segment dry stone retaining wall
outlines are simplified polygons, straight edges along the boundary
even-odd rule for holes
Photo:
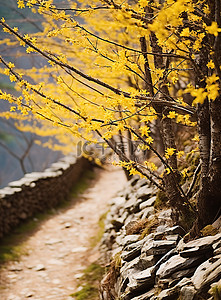
[[[157,190],[149,185],[143,178],[139,180],[136,177],[129,181],[123,190],[118,193],[116,197],[111,200],[109,213],[107,215],[105,231],[102,240],[101,247],[104,263],[110,263],[110,270],[103,279],[101,283],[101,288],[100,299],[105,300],[202,300],[221,299],[221,217],[213,224],[213,228],[216,229],[213,236],[207,236],[185,243],[183,237],[185,233],[184,229],[179,226],[173,226],[171,215],[171,209],[158,210],[154,204],[156,201],[156,194]],[[146,228],[147,230],[145,235],[140,233]],[[211,287],[214,291],[211,293]]]
[[[53,164],[43,172],[35,172],[26,174],[22,179],[12,182],[6,187],[0,190],[0,239],[14,228],[23,220],[33,216],[34,213],[42,211],[55,206],[64,199],[66,199],[73,185],[79,178],[84,170],[89,168],[91,166],[88,160],[83,157],[77,159],[76,157],[68,156],[63,158],[58,162]]]

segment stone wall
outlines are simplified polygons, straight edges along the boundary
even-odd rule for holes
[[[82,157],[78,159],[72,156],[68,156],[53,164],[43,172],[35,172],[26,174],[22,179],[12,182],[6,187],[0,190],[0,239],[14,228],[23,220],[33,216],[34,213],[43,211],[47,209],[55,206],[61,201],[66,199],[69,193],[74,184],[79,178],[84,170],[89,168],[91,165],[88,160]]]
[[[106,223],[105,232],[103,236],[101,247],[104,263],[110,263],[109,271],[103,279],[101,283],[101,295],[100,299],[105,300],[117,299],[124,300],[190,300],[221,299],[221,217],[210,226],[210,235],[185,243],[183,238],[186,233],[182,227],[173,225],[170,208],[159,209],[156,196],[157,190],[151,186],[143,179],[133,178],[117,195],[110,204],[110,210],[107,216]]]

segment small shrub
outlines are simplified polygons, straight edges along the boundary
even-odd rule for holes
[[[120,269],[122,264],[121,259],[121,252],[120,252],[116,254],[110,264],[110,266],[108,272],[105,276],[102,281],[102,286],[103,290],[105,290],[108,296],[108,299],[113,300],[111,299],[116,299],[116,295],[114,293],[114,286],[118,277],[120,273]]]
[[[139,234],[143,231],[147,224],[148,220],[146,219],[142,220],[138,220],[134,222],[129,226],[126,229],[126,234],[128,235]]]

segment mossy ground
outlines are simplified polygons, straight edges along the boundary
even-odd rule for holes
[[[79,279],[79,287],[81,287],[81,289],[77,292],[70,295],[70,296],[75,298],[77,300],[95,300],[99,299],[99,283],[104,275],[105,271],[104,267],[103,267],[97,263],[93,263],[87,267],[84,271],[84,272],[83,276]]]
[[[98,226],[99,228],[97,233],[96,236],[95,236],[91,238],[91,247],[93,248],[100,242],[102,237],[104,233],[105,227],[105,222],[104,222],[106,218],[108,211],[107,212],[101,215],[98,222]]]

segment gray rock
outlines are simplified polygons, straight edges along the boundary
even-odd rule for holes
[[[178,296],[178,292],[176,290],[172,289],[167,289],[165,290],[164,290],[161,292],[160,293],[157,297],[158,300],[177,300]]]
[[[129,251],[123,251],[121,256],[122,260],[126,261],[130,261],[137,257],[141,254],[141,246],[141,245],[134,248],[128,252]]]
[[[146,219],[150,216],[154,214],[155,210],[154,207],[149,207],[145,208],[143,211],[142,209],[141,215],[141,219]]]
[[[138,271],[142,271],[148,268],[153,266],[154,265],[156,260],[155,259],[153,256],[145,257],[143,257],[139,256],[132,260],[123,264],[120,271],[122,277],[125,278],[127,277],[129,273],[137,272]]]
[[[126,278],[128,275],[128,273],[131,273],[131,269],[136,271],[137,271],[137,267],[139,263],[140,258],[138,257],[136,257],[136,258],[132,260],[129,262],[124,263],[120,270],[120,274],[122,278]]]
[[[147,187],[148,187],[148,183],[147,179],[143,178],[141,179],[139,179],[134,186],[135,189],[139,189],[139,188],[144,186]],[[152,188],[151,188],[152,190],[154,189]]]
[[[134,175],[127,183],[128,186],[132,186],[136,185],[139,180],[140,182],[140,178],[139,175]],[[147,183],[147,181],[145,178],[145,183]]]
[[[110,202],[110,205],[113,205],[119,209],[125,204],[126,200],[124,197],[114,197],[116,198],[112,198]]]
[[[169,230],[169,226],[167,225],[159,225],[156,229],[156,233],[161,233],[162,234],[163,232],[163,235],[168,228]]]
[[[163,255],[165,254],[172,249],[176,247],[176,242],[174,241],[158,240],[160,241],[154,241],[148,242],[150,241],[145,242],[142,249],[142,253],[144,253],[148,256],[149,255]]]
[[[192,286],[184,286],[181,288],[180,295],[179,299],[182,300],[193,300],[196,293],[196,291],[194,287]]]
[[[152,255],[148,256],[141,254],[138,264],[138,268],[141,270],[143,270],[150,267],[154,266],[157,262],[157,257]]]
[[[172,235],[177,234],[182,236],[186,234],[186,231],[181,227],[177,225],[172,227],[171,227],[167,229],[166,228],[165,234],[168,235]]]
[[[130,298],[130,300],[150,300],[152,296],[153,297],[155,294],[155,290],[153,289],[149,291],[148,292],[136,297]]]
[[[125,247],[138,241],[139,239],[139,235],[129,235],[125,236],[122,240],[122,246]]]
[[[165,238],[164,232],[156,232],[158,233],[154,233],[154,238],[152,239],[157,240],[161,240]]]
[[[211,245],[221,240],[221,233],[220,233],[213,236],[209,236],[201,238],[188,242],[189,243],[184,243],[183,240],[180,241],[177,247],[178,252],[179,251],[182,251],[197,247],[202,248],[203,246],[205,250],[207,246],[208,247],[211,247]]]
[[[113,226],[116,232],[117,232],[121,229],[124,224],[123,219],[121,218],[115,218],[117,219],[113,219],[111,222],[111,223]]]
[[[215,250],[221,247],[221,240],[219,240],[219,241],[213,244],[212,246],[214,250]]]
[[[200,291],[200,292],[208,290],[211,283],[217,281],[221,279],[221,255],[218,255],[206,261],[199,266],[192,277],[192,281],[196,289]]]
[[[179,255],[174,255],[176,256],[172,256],[171,258],[161,265],[156,274],[159,278],[162,278],[170,276],[171,274],[176,272],[180,270],[183,270],[194,267],[200,263],[202,263],[203,259],[202,257],[184,258]]]
[[[154,196],[145,201],[141,203],[139,207],[140,207],[140,210],[144,210],[143,209],[148,207],[153,206],[154,203],[156,199],[156,196]]]
[[[212,256],[213,252],[213,250],[212,245],[203,245],[200,247],[196,247],[192,248],[182,251],[178,254],[181,254],[179,255],[185,258],[188,257],[192,257],[200,255],[206,255],[206,258],[208,258]]]
[[[154,279],[153,268],[151,268],[153,267],[149,268],[140,272],[133,273],[130,277],[129,279],[128,288],[130,292],[137,292],[142,290],[145,288],[146,291],[154,285]]]
[[[220,233],[221,229],[221,216],[211,225],[214,227],[218,229]]]
[[[161,212],[160,213],[158,217],[158,218],[160,225],[165,225],[165,224],[169,226],[173,226],[172,217],[172,210],[170,209],[166,210],[165,210]]]
[[[153,189],[148,187],[146,185],[141,187],[137,190],[136,195],[136,196],[138,199],[142,199],[143,201],[149,199],[153,191]]]
[[[180,235],[176,234],[174,235],[169,235],[165,236],[165,239],[169,241],[175,241],[177,244],[180,239]]]
[[[36,271],[44,271],[45,270],[45,266],[43,264],[40,264],[36,265],[33,269]]]
[[[180,289],[184,286],[193,284],[192,283],[192,282],[189,278],[183,277],[176,286],[176,288]]]
[[[144,240],[138,240],[137,242],[131,243],[122,249],[124,249],[126,251],[130,251],[135,248],[138,247],[140,247],[141,248],[145,242]]]
[[[215,257],[216,255],[220,255],[221,253],[221,247],[219,248],[217,248],[214,252]]]
[[[155,271],[156,272],[159,267],[168,260],[169,260],[169,258],[177,254],[177,252],[175,248],[173,248],[173,249],[169,251],[164,255],[163,254],[163,258],[162,256],[155,265],[154,267]]]
[[[180,270],[170,275],[170,278],[175,279],[180,278],[184,278],[188,277],[188,278],[192,276],[193,275],[195,271],[198,266],[194,266],[194,267],[183,270]]]
[[[139,205],[142,200],[140,199],[135,198],[137,197],[133,197],[127,201],[125,207],[124,205],[124,209],[130,212],[131,213],[135,213],[139,211]]]

